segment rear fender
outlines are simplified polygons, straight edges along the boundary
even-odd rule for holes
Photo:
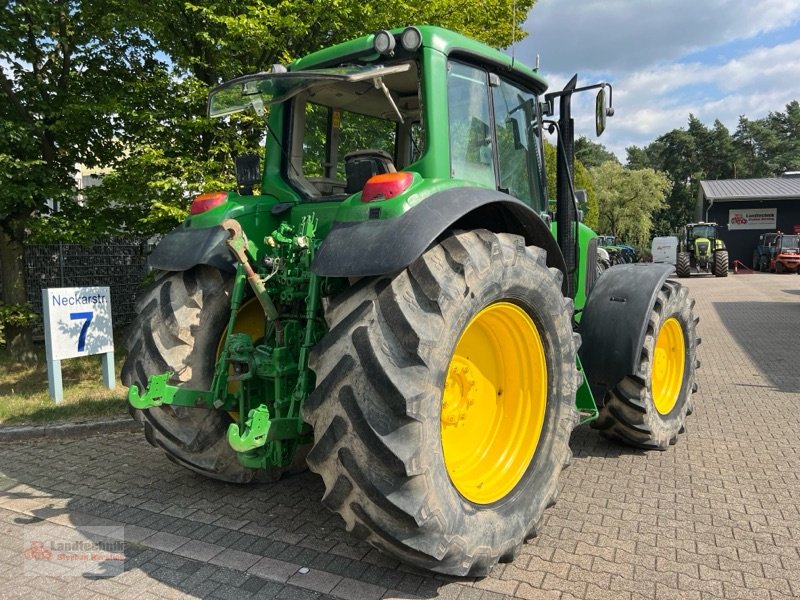
[[[188,227],[182,225],[165,235],[152,252],[149,258],[149,263],[152,268],[167,271],[184,271],[201,264],[208,265],[227,272],[235,272],[236,266],[234,258],[225,243],[230,234],[220,226],[203,228]]]
[[[605,271],[597,281],[588,298],[580,322],[580,331],[582,342],[579,355],[595,398],[602,401],[607,390],[615,385],[624,377],[637,371],[650,314],[654,306],[658,292],[673,269],[672,265],[645,263],[616,265]]]
[[[354,222],[336,222],[318,250],[311,270],[318,275],[330,277],[365,277],[399,272],[419,257],[446,232],[451,230],[485,228],[498,233],[503,232],[524,236],[527,244],[546,249],[548,266],[566,270],[563,256],[545,221],[531,208],[514,197],[497,191],[471,187],[456,187],[436,193],[398,217]]]

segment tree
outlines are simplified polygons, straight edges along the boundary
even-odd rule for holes
[[[127,26],[118,18],[120,0],[27,0],[7,2],[0,16],[0,175],[4,192],[0,198],[0,267],[2,275],[2,302],[9,306],[25,304],[23,245],[27,231],[34,221],[57,206],[68,210],[74,205],[75,167],[78,163],[91,167],[108,164],[123,150],[116,136],[121,121],[117,100],[120,90],[127,81],[148,79],[154,49],[136,29]],[[31,338],[21,328],[11,326],[6,335],[8,347],[18,358],[31,359]]]
[[[593,180],[588,169],[584,166],[580,160],[576,159],[575,164],[574,186],[576,190],[583,189],[587,192],[587,201],[585,206],[581,207],[584,212],[584,222],[588,227],[596,229],[598,225],[598,219],[599,209]],[[545,169],[546,169],[547,191],[550,199],[554,201],[557,193],[556,184],[557,178],[556,147],[544,139]]]
[[[617,236],[626,242],[643,246],[649,242],[652,226],[652,214],[663,206],[666,195],[670,188],[670,182],[666,175],[651,169],[628,170],[618,163],[609,161],[590,170],[597,196],[599,207],[599,227],[603,232]]]
[[[586,168],[590,168],[598,166],[608,161],[619,162],[616,155],[606,149],[604,145],[599,143],[593,142],[584,136],[580,136],[575,143],[575,156]]]
[[[737,164],[739,177],[766,177],[779,175],[786,171],[800,170],[800,102],[792,101],[786,107],[786,113],[771,112],[764,119],[750,120],[743,116],[740,117],[737,129],[733,136],[734,144],[739,153],[740,159]]]
[[[512,21],[513,0],[436,0],[424,3],[365,3],[353,0],[283,0],[279,2],[214,0],[10,0],[0,15],[0,174],[4,193],[0,200],[0,268],[4,304],[24,304],[23,244],[29,232],[41,239],[89,240],[99,234],[119,232],[150,234],[168,230],[186,215],[189,200],[196,192],[230,187],[234,180],[232,156],[257,149],[263,137],[263,124],[249,115],[224,126],[203,117],[209,88],[227,79],[289,61],[320,48],[379,29],[413,22],[446,26],[501,48],[525,36],[521,26],[535,0],[516,1],[516,22]],[[100,187],[86,191],[83,204],[75,203],[75,164],[112,169]],[[5,332],[9,347],[18,357],[30,352],[30,337],[16,327]]]

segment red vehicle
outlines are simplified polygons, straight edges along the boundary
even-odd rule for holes
[[[770,270],[777,273],[792,272],[796,273],[800,272],[800,235],[790,235],[784,234],[777,237],[775,251],[770,260]]]

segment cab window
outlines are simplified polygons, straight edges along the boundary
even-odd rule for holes
[[[541,211],[547,206],[543,179],[544,167],[541,141],[538,99],[534,93],[513,82],[489,73],[483,69],[452,60],[448,66],[448,99],[450,139],[451,177],[463,179],[508,193]]]
[[[494,164],[495,156],[489,109],[488,74],[483,70],[457,62],[450,62],[448,66],[448,100],[450,139],[451,177],[468,180],[490,187],[495,187],[496,178]]]

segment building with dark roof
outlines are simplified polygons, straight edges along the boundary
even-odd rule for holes
[[[701,181],[698,193],[696,220],[714,222],[724,226],[720,233],[728,248],[730,260],[736,259],[748,266],[752,266],[753,253],[761,233],[779,231],[786,233],[800,233],[800,174],[788,173],[782,177],[772,178],[720,180]]]

